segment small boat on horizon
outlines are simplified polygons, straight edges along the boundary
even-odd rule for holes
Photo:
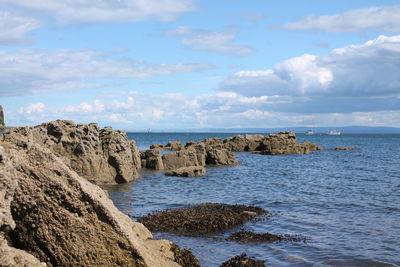
[[[336,130],[337,129],[335,129],[330,131],[326,134],[330,135],[337,136],[341,135],[341,132]]]
[[[305,135],[315,135],[316,133],[312,130],[307,130],[305,133]]]

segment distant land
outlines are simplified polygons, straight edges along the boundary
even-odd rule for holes
[[[343,134],[363,134],[361,133],[370,134],[400,134],[400,128],[392,127],[379,127],[357,126],[346,126],[342,127],[291,127],[269,128],[211,128],[189,129],[167,129],[163,130],[159,129],[141,130],[128,130],[128,132],[150,132],[154,133],[167,132],[171,133],[172,132],[205,132],[236,133],[274,133],[282,131],[293,131],[296,133],[304,133],[308,130],[312,130],[316,133],[326,133],[331,130],[335,129]]]

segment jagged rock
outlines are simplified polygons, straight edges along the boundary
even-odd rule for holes
[[[271,134],[262,140],[260,144],[256,149],[258,149],[253,152],[258,154],[273,155],[296,154],[308,154],[315,150],[321,150],[322,148],[317,146],[314,144],[307,142],[301,143],[297,143],[295,133],[291,132],[282,132],[277,134]]]
[[[141,167],[140,155],[134,141],[128,140],[125,131],[113,130],[109,127],[100,129],[97,124],[93,123],[87,125],[81,124],[76,125],[73,121],[59,120],[46,123],[33,127],[23,127],[11,128],[4,132],[4,141],[16,144],[21,147],[28,147],[35,143],[47,147],[63,159],[65,163],[83,177],[97,184],[108,184],[129,182],[138,177],[137,169]]]
[[[234,165],[238,164],[237,160],[235,159],[234,154],[226,149],[220,149],[211,147],[207,147],[206,152],[206,164],[211,165]]]
[[[0,128],[3,128],[5,126],[4,117],[3,107],[0,105]]]
[[[149,149],[151,150],[142,151],[140,152],[143,168],[151,169],[156,170],[163,170],[164,168],[163,161],[160,152],[160,150],[156,149]]]
[[[166,170],[172,170],[177,169],[183,167],[198,166],[202,166],[202,162],[199,162],[198,157],[196,152],[192,150],[182,150],[180,151],[176,151],[172,153],[164,154],[162,157],[163,162],[165,171]]]
[[[152,235],[142,224],[132,222],[128,216],[119,211],[101,188],[82,178],[54,153],[43,145],[32,142],[27,146],[21,147],[14,143],[0,142],[4,150],[0,149],[0,205],[1,222],[0,229],[0,265],[13,266],[41,266],[40,261],[45,263],[49,266],[135,266],[160,267],[167,266],[176,267],[181,266],[174,261],[175,254],[172,250],[172,243],[166,240],[152,240]],[[7,238],[11,243],[5,243],[3,237]],[[16,265],[11,261],[18,261]]]
[[[256,233],[249,231],[245,231],[244,230],[234,233],[224,240],[229,241],[233,241],[247,243],[271,243],[280,241],[293,242],[305,242],[310,239],[309,238],[304,236],[298,235],[286,235],[267,233]]]
[[[185,147],[180,143],[182,142],[176,141],[169,141],[167,145],[164,148],[164,150],[169,150],[178,151],[183,149]]]
[[[220,267],[265,267],[265,265],[263,261],[256,260],[247,256],[244,252],[243,254],[236,256],[228,260],[220,265]]]
[[[245,137],[245,138],[247,142],[247,147],[246,151],[253,151],[257,150],[258,147],[266,137],[266,136],[260,134],[254,135],[250,135],[246,134]]]
[[[189,167],[183,167],[165,172],[165,175],[168,176],[189,177],[200,177],[205,175],[206,171],[206,169],[202,166],[191,166]]]
[[[244,152],[248,146],[248,143],[245,137],[241,135],[235,135],[237,136],[227,138],[223,141],[225,148],[230,151],[239,152]]]

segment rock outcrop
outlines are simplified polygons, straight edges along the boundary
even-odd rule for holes
[[[345,147],[341,146],[343,147],[337,147],[333,150],[342,151],[348,151],[357,150],[357,148],[349,147]]]
[[[4,128],[5,126],[4,115],[3,108],[0,104],[0,128]]]
[[[138,177],[137,169],[141,168],[141,161],[139,151],[136,146],[134,141],[128,139],[125,131],[113,130],[109,127],[100,129],[97,124],[93,123],[87,125],[83,124],[76,124],[72,121],[60,120],[45,123],[34,127],[19,127],[7,129],[4,133],[3,140],[6,142],[13,143],[18,146],[27,148],[34,143],[49,149],[58,156],[71,168],[81,176],[97,184],[106,184],[125,183],[133,180]]]
[[[71,163],[65,160],[66,148],[57,143],[46,132],[40,133],[44,128],[19,128],[6,135],[7,141],[0,141],[0,266],[45,266],[44,262],[48,266],[145,266],[149,267],[182,266],[175,262],[176,257],[172,243],[166,240],[153,240],[151,234],[142,224],[134,222],[126,215],[119,211],[101,188],[78,175],[71,167]],[[112,133],[102,133],[110,138],[108,142],[103,141],[106,147],[112,145],[114,138]],[[65,141],[63,131],[59,142]],[[62,149],[59,154],[56,148]]]
[[[183,167],[165,172],[165,175],[168,176],[187,177],[200,177],[205,175],[206,171],[206,169],[202,166],[191,166],[189,167]]]
[[[249,257],[244,253],[243,254],[236,256],[228,260],[220,265],[220,267],[265,267],[265,265],[263,261],[257,260],[253,258]]]
[[[145,168],[155,170],[163,170],[164,168],[162,157],[160,153],[160,150],[156,149],[151,149],[149,150],[142,151],[140,152],[141,162],[142,168]]]

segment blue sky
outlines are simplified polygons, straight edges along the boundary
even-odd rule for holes
[[[54,119],[71,119],[81,123],[94,122],[128,130],[163,129],[224,128],[356,125],[400,127],[400,1],[388,0],[316,1],[312,0],[290,1],[162,0],[64,0],[54,1],[0,0],[0,103],[5,108],[7,125],[34,125]]]

